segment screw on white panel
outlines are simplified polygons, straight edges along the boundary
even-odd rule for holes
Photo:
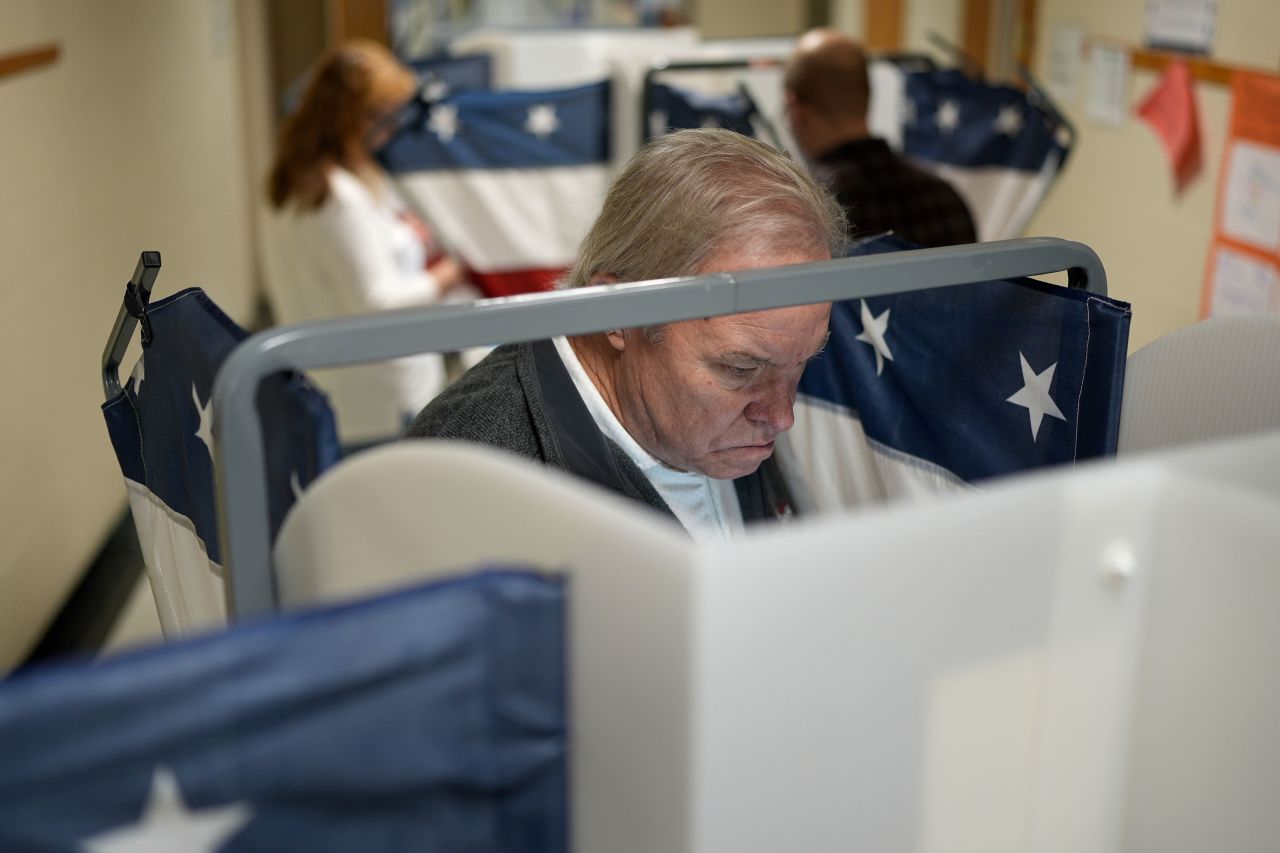
[[[1113,542],[1104,549],[1100,558],[1101,570],[1104,582],[1113,587],[1123,586],[1133,577],[1137,569],[1137,559],[1131,546],[1124,542]]]

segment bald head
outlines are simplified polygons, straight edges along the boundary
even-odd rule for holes
[[[830,29],[815,29],[800,38],[786,70],[785,85],[797,101],[828,117],[865,119],[869,97],[866,57],[859,43],[841,32]]]
[[[786,98],[793,132],[807,157],[820,152],[812,150],[814,146],[865,136],[870,91],[865,54],[859,42],[834,29],[814,29],[803,35],[798,41],[785,73]]]

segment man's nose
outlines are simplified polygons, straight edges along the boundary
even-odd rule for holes
[[[788,382],[774,383],[747,406],[744,413],[748,420],[765,425],[775,434],[784,432],[791,428],[794,422],[793,406],[795,397],[795,388]]]

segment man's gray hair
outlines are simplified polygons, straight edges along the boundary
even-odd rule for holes
[[[575,264],[562,284],[569,287],[586,286],[597,276],[610,276],[624,282],[693,275],[719,252],[733,248],[745,259],[760,253],[829,251],[834,258],[842,255],[848,242],[844,211],[831,194],[785,154],[738,133],[720,129],[681,130],[652,140],[629,162],[611,185],[602,211],[581,244]]]

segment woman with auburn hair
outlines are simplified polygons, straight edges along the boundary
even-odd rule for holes
[[[426,224],[407,208],[373,155],[391,136],[397,116],[416,92],[416,77],[385,48],[370,41],[351,41],[329,52],[318,61],[296,111],[284,121],[266,189],[270,210],[264,226],[263,257],[267,289],[278,321],[292,323],[437,302],[450,292],[456,296],[467,290],[459,263],[439,250]],[[398,436],[407,421],[444,386],[443,357],[431,354],[386,363],[315,373],[315,378],[334,403],[344,446],[359,446]]]

